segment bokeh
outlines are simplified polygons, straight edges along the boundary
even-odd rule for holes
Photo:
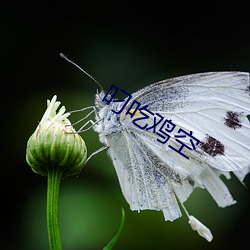
[[[98,80],[106,90],[113,84],[131,93],[151,83],[171,77],[187,74],[210,71],[249,71],[250,67],[249,19],[244,8],[233,5],[228,9],[211,4],[194,7],[177,5],[173,6],[168,3],[138,3],[129,1],[103,2],[45,2],[20,2],[3,4],[1,19],[1,31],[2,113],[2,185],[2,230],[1,249],[47,250],[48,246],[46,226],[46,178],[33,173],[25,161],[26,142],[35,129],[46,107],[46,101],[56,94],[67,110],[74,110],[93,105],[96,91],[98,87],[95,82],[82,73],[75,67],[60,58],[58,53],[63,52]],[[62,181],[60,193],[60,226],[63,250],[102,249],[112,237],[119,224],[121,216],[121,208],[125,208],[126,216],[124,228],[114,249],[193,249],[225,249],[233,245],[241,249],[248,249],[249,225],[249,198],[250,176],[246,178],[244,187],[233,175],[232,180],[225,180],[238,204],[225,208],[218,208],[214,201],[206,191],[197,189],[186,203],[187,210],[210,228],[215,238],[210,244],[190,228],[186,215],[173,222],[165,222],[162,213],[158,211],[130,211],[129,207],[122,195],[113,165],[105,152],[101,152],[90,160],[84,168],[79,177],[70,177]],[[89,154],[101,147],[96,134],[91,130],[82,134],[87,146]],[[84,112],[71,115],[72,123],[84,116]]]

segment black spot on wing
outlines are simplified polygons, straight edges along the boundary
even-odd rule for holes
[[[242,113],[230,111],[227,111],[226,117],[224,119],[224,124],[228,127],[233,129],[237,129],[241,127],[242,126],[241,123]]]
[[[211,156],[214,157],[217,155],[224,155],[224,150],[225,152],[224,146],[221,142],[212,137],[208,135],[207,134],[206,140],[204,142],[200,142],[200,146],[202,150]]]

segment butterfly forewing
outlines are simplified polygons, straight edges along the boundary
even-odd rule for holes
[[[178,136],[178,128],[188,132],[192,131],[192,135],[200,141],[199,145],[196,150],[187,154],[194,154],[203,161],[218,169],[228,171],[238,170],[243,168],[249,166],[250,144],[250,124],[246,116],[250,111],[249,80],[247,73],[235,72],[220,72],[216,73],[207,73],[185,76],[159,82],[151,85],[133,94],[130,103],[135,100],[141,103],[141,107],[147,106],[149,110],[155,114],[160,115],[169,120],[176,125],[176,129],[170,136],[170,142],[175,140],[173,134]],[[125,126],[127,125],[129,130],[135,127],[130,117],[126,116],[124,122]],[[152,143],[160,143],[156,138],[154,131],[146,128],[143,132],[152,132]],[[186,138],[180,139],[190,146],[190,141]],[[144,127],[146,120],[141,120],[140,127]],[[151,122],[153,118],[150,114]],[[158,129],[162,126],[159,124]]]

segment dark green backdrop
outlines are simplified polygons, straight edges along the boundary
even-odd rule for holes
[[[69,111],[92,105],[97,87],[93,81],[58,56],[60,52],[70,55],[72,59],[98,80],[106,90],[113,84],[131,93],[150,83],[170,77],[199,72],[226,70],[250,71],[249,19],[246,6],[234,4],[230,6],[219,6],[212,2],[198,6],[166,3],[125,1],[103,2],[51,2],[32,3],[20,1],[2,4],[1,11],[1,90],[2,174],[2,219],[1,242],[3,249],[48,250],[45,209],[46,187],[46,178],[33,174],[25,160],[25,149],[27,140],[35,129],[46,107],[46,100],[56,94]],[[214,239],[210,244],[190,229],[185,216],[173,222],[165,222],[161,212],[153,211],[132,212],[122,196],[114,168],[104,151],[89,161],[79,177],[70,177],[62,182],[60,196],[60,224],[63,250],[101,249],[112,236],[120,221],[121,207],[125,208],[126,216],[125,225],[115,249],[225,249],[235,244],[241,249],[248,249],[249,225],[249,189],[240,184],[235,178],[226,182],[239,203],[229,208],[219,208],[205,190],[196,190],[186,204],[188,210],[208,226],[214,234]],[[95,133],[90,130],[82,135],[87,145],[89,154],[101,146]],[[72,116],[71,120],[76,121],[82,114]],[[250,180],[247,176],[246,186],[250,187]]]

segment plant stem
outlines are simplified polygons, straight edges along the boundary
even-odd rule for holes
[[[59,193],[60,183],[62,172],[62,170],[58,167],[53,166],[55,167],[49,167],[48,170],[47,194],[47,223],[48,235],[50,250],[61,250],[60,234],[59,229],[59,210],[58,212],[59,204]]]

